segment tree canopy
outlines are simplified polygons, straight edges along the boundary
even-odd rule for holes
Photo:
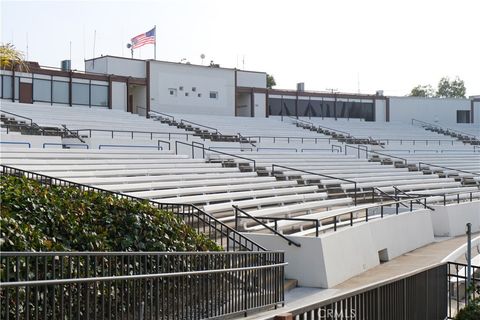
[[[452,80],[448,77],[441,78],[435,91],[431,85],[418,85],[414,87],[411,91],[409,95],[417,97],[427,97],[450,98],[465,98],[466,92],[466,88],[463,80],[461,80],[458,76]]]
[[[11,69],[15,66],[19,66],[20,70],[28,70],[28,67],[25,61],[23,53],[15,48],[13,44],[8,43],[0,45],[0,69]]]
[[[273,76],[274,75],[267,74],[267,87],[268,89],[272,89],[276,84],[276,82]]]
[[[444,77],[439,81],[436,96],[439,97],[446,98],[450,97],[455,98],[465,98],[466,90],[465,86],[464,81],[457,76],[455,79],[451,80],[447,77]]]
[[[435,95],[435,91],[431,85],[417,85],[411,90],[410,95],[410,96],[423,97],[434,97]]]

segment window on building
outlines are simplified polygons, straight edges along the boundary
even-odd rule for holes
[[[210,98],[213,99],[217,99],[218,97],[218,92],[215,91],[211,91],[210,94]]]
[[[69,83],[67,82],[53,81],[52,83],[53,89],[52,87],[53,92],[52,101],[54,103],[63,103],[68,104],[69,102]]]
[[[15,83],[14,92],[15,100],[19,100],[19,93],[20,81],[20,77],[15,77]]]
[[[457,110],[457,123],[470,123],[470,111],[468,110]]]
[[[192,87],[192,92],[196,92],[196,87]]]
[[[89,84],[83,83],[72,83],[72,104],[81,105],[89,105]]]
[[[91,85],[91,105],[94,106],[108,107],[108,86],[98,85]]]
[[[50,103],[52,98],[51,95],[52,91],[51,93],[52,88],[51,87],[52,83],[51,80],[39,79],[34,79],[33,82],[33,100],[36,101],[44,102],[48,102]]]
[[[4,76],[6,75],[2,76],[2,98],[7,99],[11,99],[12,97],[12,76]]]
[[[173,88],[169,88],[168,91],[169,89],[169,94],[172,96],[177,96],[177,89]]]

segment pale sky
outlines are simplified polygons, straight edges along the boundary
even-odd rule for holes
[[[344,92],[372,93],[381,89],[388,95],[406,95],[416,84],[430,84],[435,87],[442,76],[459,77],[465,81],[468,95],[480,95],[480,0],[333,0],[178,0],[132,1],[1,1],[1,43],[11,42],[26,54],[28,37],[28,59],[46,66],[60,67],[60,61],[70,57],[69,48],[72,42],[72,68],[84,70],[84,59],[93,58],[94,34],[96,29],[95,55],[113,55],[129,57],[131,52],[125,47],[131,37],[157,26],[157,59],[178,62],[183,58],[195,64],[201,64],[200,54],[206,54],[204,65],[212,60],[224,67],[263,71],[273,74],[277,82],[276,88],[294,89],[297,82],[305,82],[306,90],[324,91],[328,88]],[[153,58],[153,45],[136,50],[133,57],[145,59]]]

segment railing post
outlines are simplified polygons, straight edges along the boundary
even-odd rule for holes
[[[319,235],[319,221],[317,218],[316,223],[316,237],[320,236]]]

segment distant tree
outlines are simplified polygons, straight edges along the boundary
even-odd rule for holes
[[[273,76],[274,75],[271,75],[267,74],[267,88],[272,89],[276,84],[276,82]]]
[[[432,86],[430,85],[416,85],[411,91],[409,95],[411,96],[420,97],[431,97],[435,96],[435,92]]]
[[[465,98],[466,88],[463,80],[462,80],[457,76],[454,80],[450,80],[448,77],[444,77],[440,80],[438,84],[438,88],[436,94],[437,97],[446,98]]]
[[[11,43],[0,44],[0,69],[11,69],[17,65],[22,70],[28,70],[27,62],[26,64],[23,53],[15,48]]]

